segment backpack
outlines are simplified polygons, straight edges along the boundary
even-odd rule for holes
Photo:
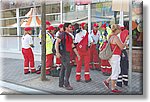
[[[65,39],[59,43],[59,49],[60,53],[64,50],[62,49],[66,49],[65,48],[66,39]],[[53,46],[52,51],[55,56],[56,53],[55,45],[56,41],[56,38],[53,43]],[[64,33],[64,39],[66,35]]]
[[[55,68],[51,68],[50,71],[50,76],[55,77],[59,77],[60,69]]]
[[[99,52],[99,58],[103,60],[108,60],[112,57],[113,53],[115,50],[117,46],[115,47],[113,51],[112,50],[110,44],[110,42],[112,38],[111,37],[108,41],[108,42],[103,50]]]

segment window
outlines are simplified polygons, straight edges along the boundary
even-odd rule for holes
[[[92,18],[92,22],[102,23],[107,22],[109,23],[113,17],[114,16],[114,12],[112,10],[112,2],[96,2],[98,3],[93,3],[91,7],[92,9],[92,16],[91,14]]]
[[[60,14],[55,15],[57,14],[53,15],[46,15],[46,19],[50,21],[52,25],[55,24],[59,23],[60,25]]]
[[[46,5],[46,14],[55,13],[60,13],[60,3],[55,3],[57,4],[50,4]]]
[[[1,36],[8,36],[17,35],[17,28],[0,28],[1,34]]]
[[[10,9],[12,10],[8,9],[10,10],[2,10],[1,13],[0,24],[1,36],[18,35],[17,34],[17,22],[16,13],[16,9]]]
[[[76,5],[75,2],[71,1],[73,2],[65,1],[63,3],[63,22],[68,22],[77,23],[81,23],[83,20],[83,22],[87,22],[87,17],[88,19],[87,15],[88,17],[88,5]]]
[[[1,25],[0,23],[0,27],[17,27],[16,23],[17,21],[17,19],[15,18],[11,19],[10,17],[9,19],[5,19],[0,21]]]
[[[13,10],[7,10],[1,11],[1,18],[7,18],[16,17],[16,9],[11,9]]]

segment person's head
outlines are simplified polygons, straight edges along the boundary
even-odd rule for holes
[[[86,23],[84,22],[83,21],[80,25],[81,29],[83,30],[87,30],[87,26],[88,27]]]
[[[120,31],[120,26],[117,24],[113,24],[112,26],[111,24],[111,29],[112,33],[116,35],[120,33],[121,29]]]
[[[96,31],[98,30],[99,26],[97,23],[94,23],[93,26],[93,30]]]
[[[126,27],[122,26],[120,27],[121,31],[125,30],[125,28]]]
[[[71,32],[72,34],[75,30],[75,28],[72,24],[72,28]]]
[[[101,28],[102,30],[106,30],[106,23],[102,24]]]
[[[65,23],[63,27],[64,31],[69,32],[69,34],[72,30],[72,26],[71,23]]]
[[[50,25],[47,29],[50,34],[54,34],[56,29],[54,28],[56,27],[51,26]]]
[[[60,32],[63,32],[64,31],[63,26],[65,25],[61,24],[58,26]]]
[[[26,27],[24,28],[25,34],[30,34],[31,36],[32,32],[32,28],[30,27]]]
[[[51,24],[47,19],[46,22],[46,28],[48,28]]]

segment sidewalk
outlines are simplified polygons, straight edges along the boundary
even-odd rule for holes
[[[1,69],[2,71],[0,75],[0,80],[27,87],[35,89],[46,92],[52,94],[69,94],[73,95],[78,94],[82,95],[88,94],[105,95],[114,94],[109,91],[111,90],[106,89],[103,84],[102,81],[108,77],[109,76],[103,76],[101,72],[102,71],[91,70],[91,75],[92,81],[88,83],[85,83],[84,80],[80,82],[76,82],[75,79],[75,67],[72,68],[72,71],[70,81],[74,89],[70,91],[58,87],[58,77],[55,77],[47,76],[48,81],[41,81],[40,76],[41,75],[34,74],[30,74],[24,75],[23,72],[23,60],[10,59],[6,58],[1,58],[0,62],[2,66]],[[124,88],[118,88],[124,91],[120,94],[128,94],[139,95],[143,94],[143,88],[142,73],[137,73],[133,72],[132,79],[132,92],[129,92],[129,87],[125,86],[122,87]],[[36,67],[40,62],[35,62]]]

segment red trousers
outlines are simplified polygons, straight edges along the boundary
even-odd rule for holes
[[[31,48],[26,49],[22,48],[22,53],[24,57],[24,67],[29,67],[29,65],[30,63],[30,67],[33,68],[34,68],[34,56]]]
[[[90,60],[90,50],[86,51],[88,52],[82,52],[78,51],[79,54],[81,59],[79,61],[76,57],[77,68],[76,66],[76,80],[80,80],[81,76],[82,63],[84,60],[84,71],[85,73],[84,74],[85,80],[90,80],[89,66]]]
[[[104,73],[110,74],[112,70],[111,66],[108,61],[109,60],[101,60],[101,71]]]
[[[22,53],[24,57],[24,73],[27,73],[29,70],[29,66],[30,64],[30,68],[32,72],[35,72],[34,61],[34,56],[31,48],[26,49],[22,48]]]
[[[98,52],[96,49],[96,44],[94,45],[92,45],[90,49],[90,66],[93,64],[95,68],[99,69],[100,67],[100,61],[99,57]]]
[[[46,70],[48,70],[53,66],[53,62],[54,56],[53,54],[50,54],[46,55]]]

